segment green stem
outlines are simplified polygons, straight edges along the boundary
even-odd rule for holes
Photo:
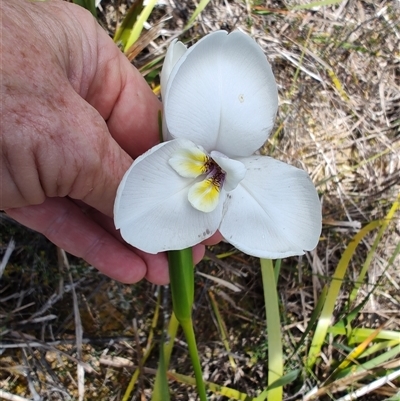
[[[173,306],[174,314],[181,325],[183,321],[191,319],[192,309],[194,298],[194,269],[191,248],[181,250],[168,252],[170,283]]]
[[[173,308],[176,317],[182,328],[188,344],[189,353],[194,371],[196,380],[197,388],[201,401],[207,401],[206,394],[205,385],[202,377],[202,373],[193,326],[192,317],[192,308],[194,300],[194,270],[191,247],[183,250],[173,251],[168,251],[170,282],[171,292],[172,296]]]

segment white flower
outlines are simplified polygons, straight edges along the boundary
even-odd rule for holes
[[[254,154],[265,142],[273,126],[278,104],[277,88],[272,71],[260,47],[248,36],[238,31],[228,34],[222,30],[206,36],[188,50],[181,42],[174,42],[168,49],[161,77],[164,117],[164,142],[154,147],[137,159],[126,173],[118,189],[114,210],[116,227],[120,229],[123,238],[131,245],[149,253],[187,248],[209,237],[219,230],[226,240],[245,253],[263,258],[279,258],[303,254],[305,250],[312,250],[317,244],[321,230],[321,208],[317,193],[306,172],[268,157]]]

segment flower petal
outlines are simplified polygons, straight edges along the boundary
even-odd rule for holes
[[[187,48],[182,42],[178,42],[176,38],[169,46],[165,57],[161,73],[160,81],[161,89],[161,97],[164,102],[165,97],[167,84],[172,70],[178,61],[184,54],[187,50]],[[165,114],[163,109],[162,118],[162,130],[164,142],[173,139],[169,133],[166,125]]]
[[[192,178],[185,178],[176,173],[167,162],[178,149],[195,146],[192,142],[183,139],[179,139],[159,144],[137,159],[126,173],[118,189],[114,209],[115,226],[121,230],[121,234],[125,241],[137,248],[149,253],[156,253],[167,250],[180,249],[192,246],[211,236],[217,229],[222,217],[223,202],[219,203],[214,211],[210,213],[204,213],[194,209],[188,200],[188,192],[190,188],[196,181]]]
[[[207,152],[217,150],[229,156],[249,156],[265,142],[273,126],[278,104],[277,89],[271,68],[263,52],[256,42],[246,34],[236,31],[228,35],[223,31],[218,31],[206,36],[188,50],[175,65],[168,81],[164,99],[164,109],[167,128],[171,136],[175,138],[184,137],[204,147]]]
[[[182,148],[175,152],[169,160],[168,163],[177,173],[183,177],[190,177],[195,178],[202,174],[207,173],[207,165],[209,158],[206,154],[197,147],[193,146],[189,148]]]
[[[161,77],[160,81],[162,94],[162,99],[164,99],[165,91],[169,77],[173,68],[177,62],[187,50],[187,48],[182,42],[178,42],[177,39],[174,39],[169,46],[165,57],[161,73]]]
[[[321,207],[316,189],[306,172],[286,164],[265,156],[254,156],[239,159],[247,168],[246,176],[234,191],[228,194],[224,207],[224,216],[219,230],[226,240],[245,253],[258,257],[269,258],[280,258],[304,254],[304,250],[311,250],[315,248],[318,242],[321,231]]]
[[[212,158],[226,174],[224,182],[223,187],[227,192],[229,192],[236,188],[238,184],[242,181],[245,176],[246,172],[246,168],[243,163],[237,160],[231,159],[225,156],[218,155],[219,152],[212,151],[210,155]]]

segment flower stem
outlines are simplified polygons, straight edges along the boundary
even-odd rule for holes
[[[198,393],[201,401],[207,401],[204,382],[202,377],[202,373],[193,326],[192,317],[192,309],[194,298],[194,271],[192,255],[192,248],[168,252],[169,265],[170,283],[174,313],[183,330],[188,346],[190,356],[195,375]]]
[[[188,249],[169,251],[168,254],[170,282],[174,314],[181,325],[183,320],[191,320],[192,309],[194,298],[194,272],[192,254],[191,248],[186,248]]]

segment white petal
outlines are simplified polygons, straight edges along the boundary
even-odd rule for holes
[[[219,152],[212,151],[210,155],[215,162],[217,163],[226,174],[224,183],[223,188],[228,192],[229,192],[236,188],[238,184],[242,181],[245,176],[246,172],[246,168],[242,162],[232,159],[222,155],[218,155]]]
[[[178,42],[176,38],[169,46],[166,54],[161,72],[161,77],[160,81],[162,94],[162,99],[164,99],[165,91],[169,77],[173,68],[177,62],[187,50],[186,46],[182,42]]]
[[[164,100],[164,108],[167,127],[173,138],[184,137],[204,147],[206,151],[217,150],[229,156],[249,156],[264,143],[272,129],[278,103],[276,83],[271,69],[261,48],[246,34],[236,31],[228,35],[223,31],[218,31],[206,36],[184,54],[175,65],[168,82]]]
[[[165,94],[168,81],[169,77],[174,66],[187,50],[186,46],[182,42],[178,42],[176,38],[172,42],[168,48],[164,61],[161,73],[160,83],[161,87],[161,96],[163,101],[165,98]],[[162,116],[162,128],[164,142],[172,139],[172,137],[169,133],[166,124],[164,110]]]
[[[202,174],[205,174],[207,171],[207,163],[209,159],[208,155],[195,146],[188,148],[182,148],[175,152],[169,160],[168,163],[177,173],[183,177],[190,177],[195,178]]]
[[[218,227],[222,217],[222,201],[212,213],[204,213],[194,209],[188,200],[188,190],[196,182],[191,178],[184,178],[174,171],[168,162],[174,152],[183,147],[194,146],[192,142],[181,139],[163,143],[158,145],[145,154],[138,158],[126,173],[118,189],[114,210],[115,226],[121,230],[121,234],[125,241],[137,248],[149,253],[157,253],[162,251],[185,248],[198,243],[214,234]]]
[[[321,207],[316,189],[306,172],[265,156],[254,156],[240,159],[247,168],[246,176],[234,191],[230,192],[226,201],[223,220],[220,227],[220,231],[227,241],[245,253],[258,257],[269,258],[280,258],[304,254],[304,250],[311,250],[315,248],[318,242],[321,231]]]

